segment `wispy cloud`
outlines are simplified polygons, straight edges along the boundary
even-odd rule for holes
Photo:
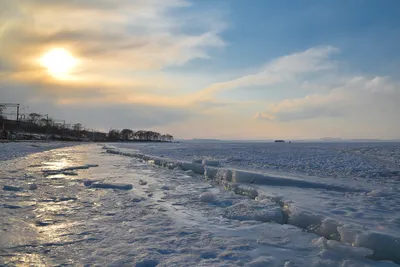
[[[306,96],[302,98],[287,99],[268,105],[267,110],[256,114],[255,119],[286,122],[290,121],[310,119],[335,117],[350,118],[353,116],[371,118],[377,115],[381,115],[387,119],[391,119],[400,112],[400,108],[392,101],[400,99],[400,86],[386,77],[375,76],[371,78],[360,76],[349,79],[339,86],[331,88],[330,91],[324,94],[319,93]]]
[[[222,91],[238,88],[245,88],[253,86],[268,86],[294,79],[300,75],[308,73],[313,73],[331,69],[335,67],[335,61],[329,60],[331,56],[339,51],[337,48],[329,46],[322,46],[309,49],[305,51],[295,53],[281,57],[266,64],[258,71],[256,72],[241,76],[231,80],[217,83],[212,85],[200,92],[200,96],[207,96],[215,94]]]

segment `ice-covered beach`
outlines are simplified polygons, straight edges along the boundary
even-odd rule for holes
[[[291,144],[231,143],[205,144],[186,143],[174,144],[150,143],[143,144],[133,143],[99,145],[95,144],[72,145],[65,143],[0,143],[0,222],[0,264],[7,266],[283,266],[396,266],[400,263],[400,144],[393,143]],[[133,187],[109,188],[97,188],[121,184]]]

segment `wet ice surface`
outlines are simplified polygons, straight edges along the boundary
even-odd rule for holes
[[[309,209],[326,204],[308,203],[307,190],[319,197],[323,196],[321,189],[292,189],[285,187],[252,186],[266,193],[254,199],[238,194],[240,190],[208,180],[190,171],[163,168],[137,158],[109,154],[96,145],[73,146],[34,154],[23,158],[0,162],[1,189],[4,185],[25,188],[19,192],[0,190],[0,261],[7,266],[205,266],[398,266],[390,262],[374,261],[367,258],[373,253],[370,249],[352,246],[320,237],[322,233],[310,233],[300,226],[287,224],[288,219],[304,223],[304,218],[284,218],[282,199],[270,197],[277,193],[289,193],[297,198],[303,206],[310,204]],[[84,185],[87,180],[108,183],[125,183],[134,185],[132,190],[117,190],[105,188],[91,188]],[[352,194],[364,195],[360,192],[330,192],[326,200],[345,197]],[[28,184],[37,184],[37,190],[28,190]],[[329,228],[330,224],[325,222],[324,227]]]
[[[33,153],[36,153],[52,149],[74,145],[74,143],[70,142],[19,142],[1,143],[0,141],[0,161],[7,160],[14,158],[23,157]]]

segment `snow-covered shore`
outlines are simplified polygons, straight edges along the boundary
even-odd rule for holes
[[[1,210],[0,263],[6,266],[30,265],[39,266],[254,266],[398,266],[393,263],[368,259],[375,251],[362,247],[355,247],[333,239],[327,240],[318,233],[305,232],[301,227],[287,224],[288,218],[284,218],[283,207],[278,199],[260,197],[256,199],[240,192],[241,186],[233,189],[212,180],[205,180],[203,176],[194,174],[191,170],[163,168],[154,164],[154,159],[143,159],[107,153],[101,146],[92,144],[59,148],[31,154],[24,152],[23,157],[7,160],[4,154],[0,165],[1,189],[5,185],[12,186],[22,191],[0,190],[0,200]],[[133,190],[122,190],[89,187],[87,180],[102,182],[132,184]],[[8,151],[17,150],[15,143]],[[331,224],[325,223],[326,228]]]

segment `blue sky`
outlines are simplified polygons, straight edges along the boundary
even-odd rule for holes
[[[113,128],[147,128],[168,132],[182,138],[260,139],[267,138],[310,138],[330,137],[400,139],[400,124],[397,118],[400,113],[400,90],[399,84],[400,56],[398,49],[400,42],[400,2],[396,0],[311,1],[227,0],[93,0],[72,1],[24,0],[19,1],[5,0],[0,5],[4,12],[0,14],[0,102],[16,102],[31,106],[29,110],[48,113],[71,122],[79,121],[88,127],[106,130]],[[68,52],[75,64],[63,74],[54,72],[69,59],[57,58],[54,67],[39,63],[49,52],[61,48]]]
[[[328,45],[339,47],[343,51],[338,58],[346,60],[351,68],[355,68],[359,71],[384,73],[391,71],[390,66],[399,62],[400,56],[397,52],[400,41],[400,35],[398,11],[400,10],[400,2],[395,0],[382,1],[370,0],[338,1],[281,1],[259,0],[248,1],[236,0],[224,0],[220,1],[207,0],[203,1],[193,1],[194,5],[188,9],[192,12],[197,9],[219,9],[215,13],[226,21],[227,27],[221,34],[222,39],[226,41],[228,45],[224,49],[213,52],[212,69],[239,68],[250,67],[293,52],[305,50],[311,47],[322,45]],[[195,68],[202,67],[209,70],[211,63],[194,61],[188,64]]]

